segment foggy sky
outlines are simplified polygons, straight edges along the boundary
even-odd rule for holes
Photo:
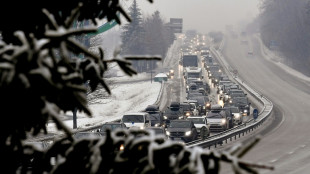
[[[231,25],[238,26],[242,23],[249,21],[258,15],[259,10],[258,9],[259,0],[154,0],[154,3],[150,3],[146,0],[137,0],[138,6],[142,11],[143,15],[145,16],[149,15],[156,10],[160,11],[162,17],[164,17],[165,21],[169,21],[169,18],[183,18],[183,24],[184,30],[191,29],[195,29],[202,33],[206,33],[210,31],[219,30],[224,30],[226,25]],[[133,0],[125,0],[126,6],[130,6]]]

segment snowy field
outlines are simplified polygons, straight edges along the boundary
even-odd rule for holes
[[[158,82],[142,81],[141,82],[131,83],[124,83],[115,85],[111,91],[112,93],[110,97],[103,99],[97,100],[96,104],[88,105],[93,115],[90,119],[85,113],[79,112],[77,114],[77,128],[85,128],[90,126],[94,126],[102,124],[102,123],[112,121],[121,118],[123,114],[131,112],[137,112],[145,109],[147,105],[153,104],[156,102],[160,92],[161,87],[161,83]],[[56,129],[53,123],[48,124],[48,132],[55,133]],[[73,122],[71,118],[63,122],[70,128],[72,128]],[[66,113],[67,117],[73,117],[71,112]],[[138,79],[134,76],[130,78]],[[140,78],[144,78],[144,76],[140,76]],[[122,79],[127,80],[127,77]]]

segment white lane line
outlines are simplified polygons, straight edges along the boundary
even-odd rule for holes
[[[274,159],[270,161],[270,163],[274,163],[274,162],[278,161],[278,159]]]
[[[291,155],[292,154],[296,151],[292,151],[287,153],[287,154]]]

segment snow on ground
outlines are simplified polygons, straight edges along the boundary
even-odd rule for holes
[[[116,85],[111,91],[112,93],[110,97],[106,99],[101,99],[95,104],[89,105],[89,108],[94,116],[90,118],[84,113],[78,112],[77,115],[77,128],[84,128],[90,126],[94,126],[102,124],[102,123],[112,121],[121,118],[123,114],[130,112],[137,112],[145,109],[147,105],[154,104],[157,100],[161,87],[161,83],[158,82],[142,81],[141,82],[131,83],[124,83]],[[52,122],[48,126],[48,132],[53,133],[57,130]],[[73,124],[72,118],[63,122],[71,129]],[[69,112],[65,114],[72,117],[72,113]]]
[[[261,47],[261,52],[266,55],[264,57],[268,60],[270,61],[284,70],[288,73],[296,77],[305,81],[310,82],[310,77],[309,77],[294,69],[286,65],[279,60],[281,60],[284,58],[279,57],[276,53],[268,49],[262,42],[259,36],[257,34],[256,36],[260,43]]]
[[[147,105],[154,104],[159,96],[162,85],[160,82],[154,82],[154,80],[151,81],[151,77],[155,77],[157,73],[152,74],[148,73],[140,73],[131,77],[126,75],[118,70],[116,77],[108,78],[113,82],[115,86],[111,89],[112,95],[106,99],[102,99],[96,100],[96,104],[89,104],[89,108],[94,116],[90,118],[84,113],[77,112],[77,128],[83,128],[100,125],[105,122],[109,122],[121,118],[123,114],[131,112],[137,112],[145,109]],[[165,61],[172,62],[168,59],[171,59],[173,53],[177,53],[178,47],[181,43],[178,38],[170,47],[166,56]],[[64,118],[68,119],[62,122],[70,128],[73,128],[72,112],[66,112]],[[57,133],[54,123],[48,123],[48,133]],[[160,69],[163,67],[157,67]],[[164,63],[160,63],[161,65]]]

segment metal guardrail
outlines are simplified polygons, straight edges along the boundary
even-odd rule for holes
[[[219,133],[209,137],[207,139],[203,140],[197,140],[186,144],[187,147],[191,147],[198,146],[205,148],[209,148],[212,146],[217,147],[217,145],[221,144],[225,141],[232,140],[233,138],[237,139],[237,135],[240,139],[240,136],[246,134],[251,131],[252,131],[262,125],[271,114],[271,113],[273,109],[273,103],[267,98],[251,87],[238,77],[235,77],[229,69],[229,65],[228,64],[223,58],[218,51],[213,48],[211,50],[221,62],[229,73],[233,76],[236,81],[253,96],[259,101],[263,104],[263,108],[258,115],[258,119],[254,120],[253,118],[242,124],[236,127]],[[223,45],[222,43],[221,46]]]

